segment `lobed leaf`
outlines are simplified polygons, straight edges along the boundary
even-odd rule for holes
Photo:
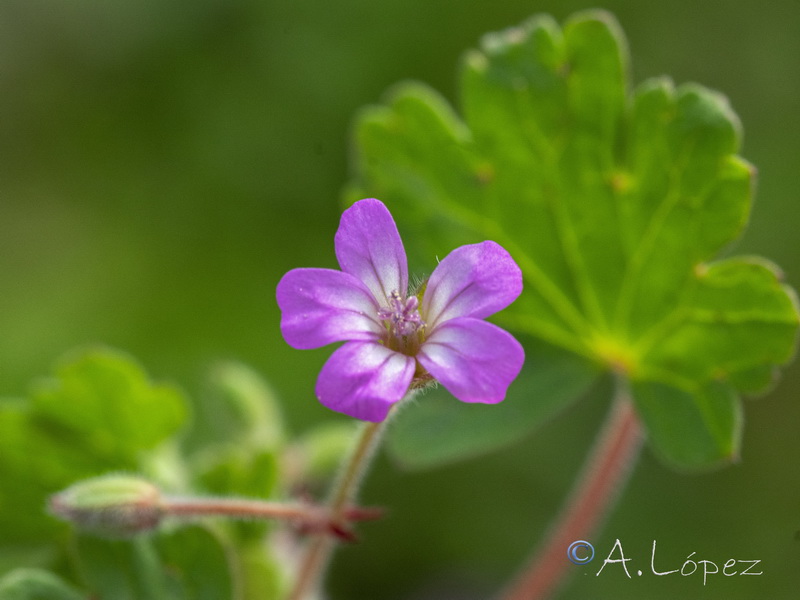
[[[96,349],[73,354],[61,361],[54,376],[41,381],[33,388],[30,400],[0,400],[0,489],[0,529],[3,533],[1,544],[46,542],[61,525],[45,513],[46,497],[78,480],[109,471],[136,470],[145,455],[177,431],[186,416],[185,400],[173,387],[153,383],[139,365],[125,355],[116,351]]]
[[[670,463],[687,467],[710,465],[737,455],[740,429],[738,392],[763,392],[794,351],[799,316],[793,291],[781,283],[777,267],[757,258],[714,259],[745,228],[751,206],[754,168],[738,156],[742,128],[724,96],[693,83],[676,87],[665,77],[647,81],[633,90],[628,87],[626,42],[617,24],[608,13],[594,11],[577,14],[561,28],[548,16],[537,16],[516,28],[485,36],[480,50],[467,52],[462,63],[460,116],[433,90],[412,82],[393,88],[385,105],[365,109],[357,119],[355,175],[347,193],[349,199],[375,195],[387,203],[403,229],[416,233],[407,243],[413,266],[426,265],[459,245],[493,239],[511,252],[523,271],[525,290],[519,300],[495,318],[501,324],[572,352],[590,363],[622,374],[631,380],[636,404],[656,451]],[[551,365],[546,359],[536,365],[543,378]]]
[[[58,366],[55,378],[43,380],[35,385],[31,396],[32,410],[38,423],[44,428],[60,431],[63,445],[84,449],[101,465],[104,461],[111,468],[134,466],[142,450],[151,449],[177,431],[186,417],[186,407],[180,391],[171,386],[152,383],[142,368],[131,359],[121,353],[105,350],[92,350],[68,357]]]

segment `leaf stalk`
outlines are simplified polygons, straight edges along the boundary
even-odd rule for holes
[[[633,406],[627,382],[623,377],[618,376],[614,400],[608,416],[589,453],[581,474],[559,516],[554,523],[545,541],[528,565],[519,574],[507,589],[499,596],[499,600],[544,600],[552,595],[564,578],[570,565],[567,555],[567,548],[571,542],[589,537],[598,528],[613,506],[639,454],[642,441],[642,428]]]

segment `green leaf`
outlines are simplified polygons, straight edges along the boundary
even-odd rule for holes
[[[270,497],[274,493],[279,474],[278,454],[283,447],[286,435],[277,397],[268,384],[254,371],[244,365],[233,362],[220,362],[213,367],[197,406],[197,417],[187,447],[192,456],[189,464],[195,487],[201,492],[216,495],[237,495],[253,497]],[[228,528],[237,532],[240,538],[262,538],[267,525],[262,522],[230,523]]]
[[[220,539],[208,528],[200,526],[179,529],[171,535],[158,537],[157,544],[166,572],[180,591],[178,597],[187,600],[211,600],[226,599],[237,600],[240,596],[235,589],[228,550]]]
[[[77,570],[85,587],[89,589],[92,595],[100,599],[129,600],[179,600],[181,596],[171,591],[159,557],[155,549],[152,538],[146,537],[138,537],[131,541],[111,540],[87,536],[78,536],[75,542],[75,557]]]
[[[206,387],[197,404],[197,412],[192,434],[191,445],[196,447],[214,443],[255,444],[264,449],[279,449],[286,436],[278,399],[268,383],[257,373],[245,365],[234,362],[220,362],[213,367],[209,375]]]
[[[112,471],[136,470],[147,455],[179,428],[185,417],[185,400],[173,387],[152,383],[138,364],[124,354],[115,351],[94,349],[70,355],[60,362],[55,375],[36,384],[29,400],[12,400],[0,401],[0,507],[1,544],[36,542],[46,543],[62,525],[45,513],[46,497],[81,479]]]
[[[85,600],[85,597],[80,594],[73,588],[65,583],[59,578],[49,572],[31,569],[18,569],[7,574],[0,581],[0,600]]]
[[[72,482],[88,461],[81,455],[76,455],[67,448],[61,453],[60,443],[33,425],[27,401],[0,401],[0,479],[3,483],[0,487],[0,543],[4,545],[22,545],[48,541],[59,524],[45,513],[45,501],[47,496]]]
[[[191,455],[189,464],[193,485],[199,492],[215,495],[233,495],[264,498],[274,495],[279,476],[279,454],[285,442],[286,435],[278,400],[273,390],[261,376],[243,364],[228,361],[217,363],[211,370],[204,389],[197,404],[196,417],[190,437],[185,446]],[[268,525],[263,522],[233,522],[225,527],[239,540],[263,538]]]
[[[526,366],[511,387],[505,400],[498,405],[464,404],[457,401],[441,387],[424,394],[402,410],[392,423],[388,433],[387,449],[404,468],[423,469],[434,467],[501,448],[523,439],[529,432],[584,393],[596,378],[597,370],[589,368],[586,362],[566,353],[540,349],[534,356],[528,349]],[[539,372],[540,359],[546,360],[547,370]]]
[[[239,545],[237,554],[238,562],[240,566],[240,575],[243,600],[261,600],[286,597],[289,591],[289,587],[294,578],[294,564],[281,552],[265,546],[262,539],[248,545]]]
[[[269,497],[273,492],[277,482],[278,468],[278,459],[275,453],[261,449],[242,448],[230,445],[212,445],[196,457],[192,465],[200,488],[205,492],[217,495],[239,495],[257,497]]]
[[[99,463],[104,462],[113,467],[132,466],[136,464],[137,457],[143,450],[151,449],[178,430],[186,416],[185,403],[179,391],[172,386],[151,383],[142,368],[126,355],[111,350],[91,350],[70,356],[57,367],[55,378],[41,381],[34,388],[32,395],[33,410],[36,417],[44,426],[62,431],[64,443],[87,449]]]
[[[120,600],[215,600],[221,598],[236,600],[228,553],[220,539],[207,528],[198,525],[151,537],[139,537],[131,541],[117,541],[85,536],[78,537],[75,549],[75,560],[84,583],[98,598]]]
[[[658,452],[676,465],[697,466],[736,454],[737,425],[708,408],[707,389],[721,389],[735,406],[740,392],[762,392],[774,379],[775,369],[793,356],[799,317],[793,291],[781,283],[778,269],[763,259],[735,258],[714,262],[721,251],[742,233],[751,208],[754,168],[738,156],[742,128],[724,96],[698,85],[674,86],[667,78],[654,79],[629,89],[626,43],[617,23],[604,11],[578,13],[561,28],[548,16],[537,16],[517,27],[484,37],[481,49],[466,53],[462,64],[460,116],[437,93],[418,83],[404,84],[393,89],[384,105],[363,110],[356,123],[356,177],[347,190],[348,201],[371,195],[386,202],[405,236],[412,266],[429,268],[456,246],[492,238],[511,252],[523,271],[525,290],[515,303],[495,317],[498,324],[541,339],[631,379],[635,390],[670,389],[696,410],[655,410],[642,416]],[[679,435],[671,420],[683,421],[692,434]],[[546,360],[534,366],[543,374],[552,367]],[[706,446],[703,437],[718,440],[715,451]]]
[[[641,382],[633,385],[633,393],[638,414],[647,428],[651,445],[662,459],[677,468],[707,467],[720,462],[738,459],[739,441],[742,424],[742,413],[740,404],[730,387],[714,382],[703,388],[690,392],[658,382]]]

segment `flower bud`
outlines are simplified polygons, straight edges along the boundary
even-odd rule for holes
[[[153,530],[159,525],[163,512],[159,490],[152,484],[138,477],[121,474],[112,474],[79,482],[50,498],[49,509],[53,515],[70,522],[82,531],[104,537],[119,538]]]

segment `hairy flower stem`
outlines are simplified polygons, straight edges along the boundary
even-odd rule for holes
[[[374,519],[380,517],[384,511],[376,508],[347,506],[334,516],[329,508],[308,504],[291,504],[242,499],[222,498],[166,497],[161,500],[160,507],[164,514],[180,518],[206,516],[215,516],[248,519],[272,519],[293,521],[308,531],[331,534],[340,537],[347,537],[345,526],[348,522]]]
[[[346,525],[347,509],[355,499],[356,492],[365,474],[376,449],[386,421],[375,423],[363,423],[352,451],[346,459],[339,475],[333,486],[328,505],[329,515],[332,523]],[[315,535],[310,541],[305,553],[300,562],[297,576],[294,587],[288,596],[288,600],[303,600],[316,597],[326,569],[336,546],[336,540],[328,535]]]
[[[571,565],[567,556],[567,548],[571,542],[589,537],[601,523],[612,507],[639,453],[642,438],[641,427],[632,405],[626,381],[619,377],[613,404],[608,417],[588,455],[587,460],[566,505],[551,530],[544,544],[532,560],[500,598],[504,600],[543,600],[553,593]]]

